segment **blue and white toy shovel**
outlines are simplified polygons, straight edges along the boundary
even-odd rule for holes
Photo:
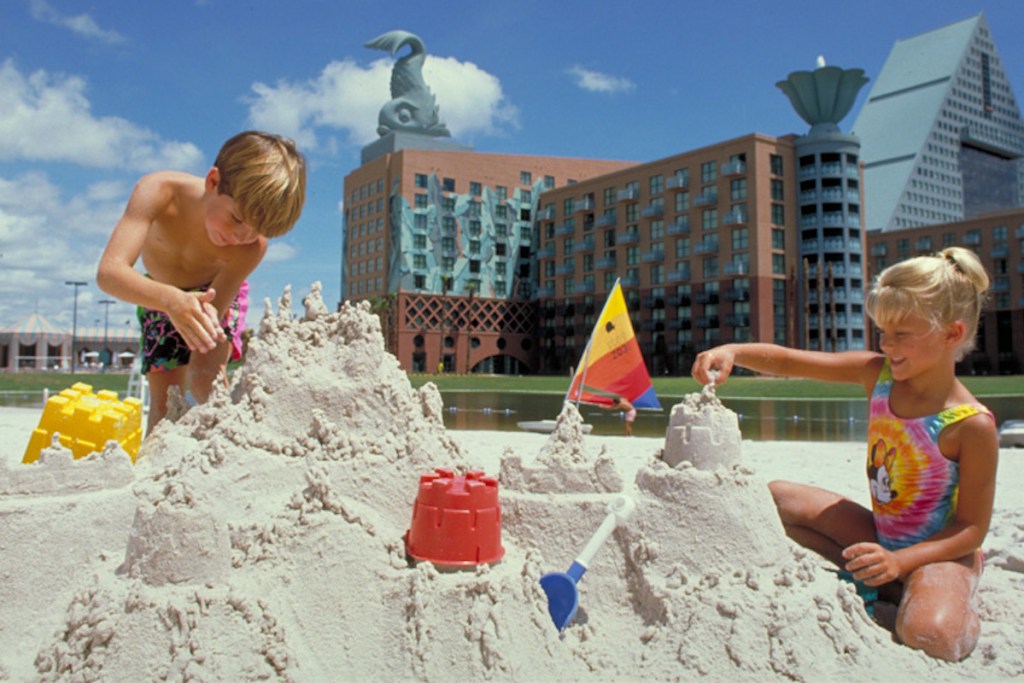
[[[577,584],[587,570],[589,564],[598,550],[619,523],[624,522],[636,507],[635,501],[629,496],[621,495],[611,501],[608,506],[608,513],[600,526],[566,573],[551,573],[543,575],[540,579],[540,583],[547,596],[549,613],[559,631],[563,631],[576,614],[579,599]]]

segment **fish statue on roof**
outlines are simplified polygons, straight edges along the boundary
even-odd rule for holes
[[[425,44],[419,37],[406,31],[396,30],[384,34],[366,43],[364,47],[388,51],[393,57],[402,47],[409,46],[410,52],[396,61],[392,71],[390,86],[392,99],[380,109],[377,132],[382,137],[391,132],[408,132],[437,137],[450,137],[450,133],[445,124],[440,120],[439,109],[434,96],[423,78],[422,69],[426,56]]]

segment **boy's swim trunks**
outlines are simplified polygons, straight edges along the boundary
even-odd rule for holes
[[[146,374],[152,370],[163,371],[185,366],[189,363],[191,353],[187,345],[164,312],[139,306],[136,312],[142,329],[140,348],[142,363],[141,373]],[[238,360],[242,358],[242,333],[245,328],[245,319],[248,306],[248,294],[249,286],[247,281],[242,283],[236,296],[229,307],[221,323],[232,345],[231,359]],[[191,291],[205,291],[209,285],[188,290]]]

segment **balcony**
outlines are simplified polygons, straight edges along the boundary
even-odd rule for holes
[[[556,251],[554,243],[550,243],[542,248],[541,248],[536,251],[536,258],[541,259],[551,258],[555,256]]]
[[[723,295],[726,300],[734,302],[739,301],[749,301],[750,297],[750,290],[747,288],[732,288],[724,292]]]
[[[673,270],[666,273],[666,277],[667,281],[676,283],[681,282],[688,282],[690,279],[690,271],[683,271]]]
[[[802,229],[810,228],[814,228],[818,227],[818,218],[814,213],[809,215],[801,216],[798,222],[798,226]]]
[[[690,295],[684,294],[674,294],[668,296],[666,300],[667,305],[672,307],[681,306],[689,306],[691,303],[691,299]],[[688,280],[689,274],[687,273],[682,273]]]
[[[741,161],[732,161],[721,166],[720,171],[720,175],[724,177],[728,176],[744,174],[747,172],[747,166],[745,162]]]
[[[557,226],[554,233],[556,237],[570,236],[575,234],[575,223],[565,222]]]
[[[539,209],[536,214],[536,220],[553,220],[556,216],[556,210],[552,207],[548,207],[543,209]]]
[[[748,221],[748,217],[745,212],[737,211],[733,211],[728,213],[722,214],[721,221],[723,225],[745,225]]]
[[[649,218],[662,216],[664,213],[664,206],[661,204],[653,204],[644,208],[641,212],[641,216],[645,218]]]
[[[816,253],[818,248],[819,243],[817,239],[810,239],[801,241],[800,246],[800,253]]]
[[[663,250],[651,250],[641,254],[641,261],[644,263],[656,263],[664,261],[665,255]]]
[[[694,207],[716,205],[718,202],[717,192],[712,192],[706,191],[701,193],[694,195],[692,199],[692,203]]]
[[[676,319],[671,319],[666,322],[668,329],[677,330],[689,330],[692,326],[691,320],[678,318]]]
[[[616,268],[616,262],[615,258],[609,257],[602,258],[596,259],[595,264],[596,269],[601,270],[608,270]]]
[[[555,296],[555,291],[554,287],[539,287],[537,290],[537,298],[550,298]]]
[[[618,244],[634,244],[639,242],[640,236],[639,232],[628,231],[618,236]]]
[[[981,238],[980,234],[976,233],[969,233],[963,236],[963,245],[976,246],[981,244]]]
[[[674,235],[686,235],[690,234],[690,227],[689,222],[682,223],[678,222],[674,222],[666,228],[666,234],[671,236]]]
[[[695,255],[714,254],[718,253],[719,247],[717,242],[701,242],[693,245],[693,252]]]
[[[639,286],[639,278],[635,276],[623,276],[620,281],[621,286],[625,287],[634,288]]]
[[[727,326],[738,327],[750,327],[750,318],[749,314],[733,314],[725,316],[725,322]]]
[[[1001,244],[993,247],[990,253],[991,258],[998,258],[996,259],[1008,258],[1009,254],[1009,250],[1007,245]]]
[[[594,200],[588,197],[575,200],[574,205],[574,212],[593,210],[594,208]]]
[[[807,166],[800,166],[798,173],[798,177],[802,179],[812,178],[816,177],[818,173],[817,166],[812,164]]]
[[[732,262],[723,265],[722,270],[724,276],[740,276],[749,274],[750,268],[748,264]]]
[[[1014,232],[1014,237],[1017,239],[1024,239],[1024,225],[1020,225]]]
[[[705,291],[696,293],[693,298],[696,303],[703,304],[714,304],[719,302],[719,293],[716,291],[709,292]]]
[[[687,189],[689,186],[689,182],[688,178],[682,176],[674,175],[666,179],[665,186],[668,189]]]
[[[555,276],[573,275],[575,271],[574,265],[570,264],[565,264],[556,266],[555,271]]]
[[[885,256],[887,253],[887,245],[883,243],[881,244],[877,244],[871,248],[870,252],[872,256]]]
[[[595,290],[595,285],[593,281],[581,281],[575,283],[575,291],[578,293],[591,293]]]
[[[610,227],[615,225],[617,221],[615,213],[613,211],[612,213],[604,214],[596,218],[594,225],[599,228],[606,227]]]
[[[595,248],[595,243],[591,238],[586,240],[582,240],[576,243],[573,248],[573,253],[580,253],[593,251]]]
[[[820,169],[821,175],[837,176],[843,174],[843,164],[840,162],[821,163]]]
[[[628,189],[619,190],[616,195],[617,201],[635,200],[639,198],[639,190],[632,188],[626,188]]]
[[[719,316],[715,315],[713,316],[699,316],[694,319],[694,324],[699,328],[717,328],[720,324]]]

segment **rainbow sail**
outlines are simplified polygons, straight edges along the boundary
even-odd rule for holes
[[[620,283],[616,280],[589,340],[581,363],[576,371],[565,400],[609,406],[617,395],[626,398],[635,408],[662,409],[656,396],[633,329]]]

